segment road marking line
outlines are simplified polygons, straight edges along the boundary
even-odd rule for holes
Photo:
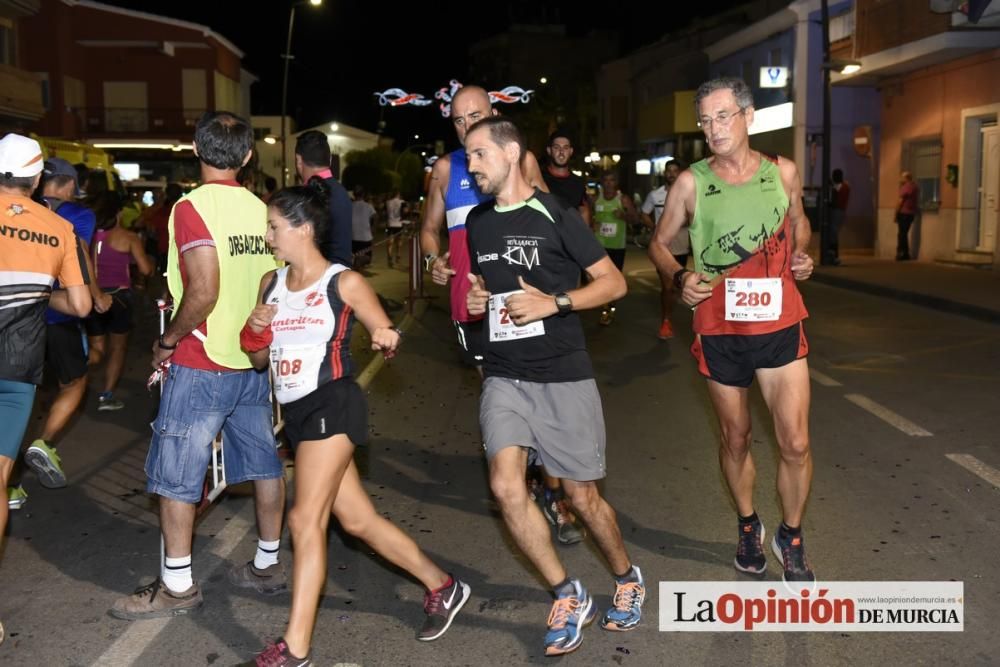
[[[633,278],[633,281],[641,284],[651,289],[655,290],[659,290],[661,287],[661,285],[650,280],[645,278]]]
[[[978,476],[1000,490],[1000,471],[984,463],[972,455],[964,454],[945,454],[947,458]]]
[[[811,367],[809,370],[810,377],[820,385],[830,387],[838,387],[843,385],[829,376]]]
[[[136,664],[144,651],[166,627],[173,618],[168,617],[143,621],[129,621],[130,627],[93,663],[96,665],[123,666]],[[219,558],[215,565],[209,569],[198,573],[200,581],[208,581],[216,570],[227,563],[227,557],[237,546],[243,542],[246,535],[254,526],[252,519],[254,506],[252,502],[248,502],[227,524],[221,532],[192,558],[193,563],[200,560],[205,550]]]
[[[889,409],[860,394],[846,394],[845,398],[894,427],[910,436],[932,436],[933,434]]]

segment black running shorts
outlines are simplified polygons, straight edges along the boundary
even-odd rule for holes
[[[111,290],[104,290],[112,296],[112,303],[110,309],[104,313],[92,312],[84,321],[88,336],[103,336],[109,334],[128,334],[132,326],[132,295],[131,290],[122,288]]]
[[[60,384],[65,385],[85,376],[88,370],[88,361],[83,342],[83,333],[80,325],[77,321],[51,324],[46,325],[46,360],[56,375]]]
[[[690,350],[698,362],[699,371],[702,375],[723,385],[747,388],[752,384],[755,371],[762,368],[779,368],[808,355],[808,347],[803,324],[799,322],[779,331],[758,335],[715,335],[697,336]]]
[[[293,448],[297,448],[301,441],[325,440],[335,435],[345,434],[356,447],[368,443],[368,408],[364,393],[351,376],[324,383],[314,391],[301,398],[283,405],[284,430]]]

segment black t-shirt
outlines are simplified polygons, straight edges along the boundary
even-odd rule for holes
[[[321,252],[327,260],[349,266],[353,264],[352,237],[352,202],[346,189],[333,177],[323,179],[330,191],[329,205],[330,217],[325,237],[321,243]]]
[[[553,195],[536,191],[535,196],[513,208],[497,210],[492,200],[476,206],[468,215],[466,225],[472,272],[483,276],[487,289],[494,295],[520,290],[518,278],[550,295],[577,288],[581,270],[606,257],[606,253],[575,209],[564,209]],[[576,312],[564,316],[554,315],[542,320],[544,335],[503,340],[492,340],[492,323],[489,309],[484,320],[485,374],[537,382],[569,382],[593,378],[593,369],[586,347],[581,323]]]
[[[550,192],[558,198],[564,208],[579,208],[586,200],[586,185],[583,179],[573,174],[562,177],[553,174],[546,168],[543,173],[543,178]]]

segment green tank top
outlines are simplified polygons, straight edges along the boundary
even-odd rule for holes
[[[602,195],[596,199],[594,210],[594,222],[597,238],[603,247],[607,249],[622,249],[626,247],[626,221],[616,215],[616,211],[624,211],[621,201],[622,194],[620,190],[613,199],[605,199]]]
[[[789,200],[782,184],[778,164],[762,154],[760,167],[751,179],[741,185],[733,185],[724,181],[713,172],[706,159],[690,166],[695,179],[696,201],[694,214],[690,227],[691,246],[697,271],[713,277],[731,269],[742,263],[778,232],[784,222],[789,206]]]

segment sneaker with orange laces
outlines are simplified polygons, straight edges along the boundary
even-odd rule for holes
[[[613,600],[613,606],[605,613],[602,622],[604,628],[613,631],[627,631],[636,627],[641,619],[641,611],[645,596],[645,589],[643,577],[638,566],[633,565],[630,572],[625,578],[620,580],[616,579],[616,590]]]
[[[554,656],[569,653],[577,649],[582,643],[582,628],[592,622],[596,615],[596,609],[592,598],[579,580],[571,579],[571,588],[554,601],[547,621],[548,629],[544,641],[546,656]]]
[[[674,337],[674,333],[671,322],[665,318],[661,324],[658,333],[658,338],[662,340],[666,340]]]
[[[738,571],[755,576],[764,574],[767,566],[764,550],[765,541],[765,529],[755,513],[751,517],[739,519],[739,538],[737,552],[734,562],[734,566]]]

